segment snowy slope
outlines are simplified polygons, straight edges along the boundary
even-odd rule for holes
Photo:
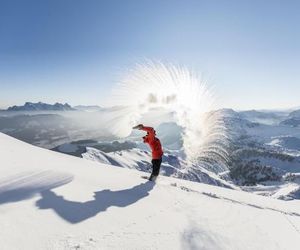
[[[204,183],[219,186],[226,187],[234,189],[240,189],[231,183],[224,180],[217,174],[207,170],[204,168],[199,166],[195,166],[192,168],[186,168],[186,162],[178,155],[181,154],[177,151],[173,151],[165,150],[160,170],[160,175],[175,177],[182,179]],[[86,152],[82,154],[82,158],[89,160],[120,167],[138,170],[151,173],[152,169],[151,158],[151,154],[149,151],[143,150],[136,148],[125,150],[110,152],[106,153],[100,150],[91,147],[87,147]]]
[[[299,249],[300,241],[300,202],[295,200],[286,202],[244,192],[164,177],[161,177],[156,185],[141,178],[141,172],[113,167],[35,147],[0,133],[0,211],[1,231],[0,235],[1,249],[244,249]]]

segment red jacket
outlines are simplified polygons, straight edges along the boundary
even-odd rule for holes
[[[147,135],[143,137],[144,141],[144,143],[148,143],[152,151],[152,158],[155,159],[161,159],[163,154],[163,152],[161,144],[159,139],[155,137],[155,130],[151,127],[144,127],[140,129],[143,130],[147,132]]]

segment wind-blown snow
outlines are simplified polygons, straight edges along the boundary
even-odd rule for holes
[[[97,163],[32,146],[0,133],[0,211],[1,231],[0,235],[1,249],[56,249],[206,249],[280,249],[297,250],[300,244],[300,202],[295,200],[287,202],[238,191],[160,176],[157,185],[140,178],[142,172]]]

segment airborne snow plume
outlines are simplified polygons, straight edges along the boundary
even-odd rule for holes
[[[137,65],[133,70],[129,71],[127,75],[115,90],[110,105],[117,106],[121,107],[116,110],[113,118],[109,126],[114,134],[121,137],[128,136],[131,132],[134,125],[142,123],[142,116],[154,109],[161,108],[171,112],[176,123],[183,128],[183,146],[186,157],[189,164],[196,164],[219,171],[224,169],[226,166],[227,153],[225,148],[226,140],[226,133],[223,121],[222,112],[214,111],[214,97],[207,84],[201,78],[184,67],[178,67],[168,64],[168,65],[158,62],[150,62]]]

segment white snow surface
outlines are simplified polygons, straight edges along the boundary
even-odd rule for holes
[[[0,235],[1,249],[160,249],[264,249],[268,250],[283,249],[293,250],[299,249],[300,241],[300,202],[296,200],[288,201],[278,200],[245,192],[160,176],[156,184],[141,178],[145,173],[134,170],[113,167],[36,147],[22,142],[0,133],[0,212],[1,230]]]

